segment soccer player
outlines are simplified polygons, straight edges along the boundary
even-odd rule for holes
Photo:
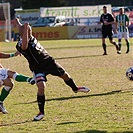
[[[0,99],[0,112],[4,113],[2,114],[6,114],[8,113],[7,111],[4,107],[3,103],[7,96],[9,95],[10,91],[13,87],[13,80],[12,82],[11,78],[19,82],[30,82],[28,83],[33,84],[36,82],[32,79],[34,78],[30,78],[26,76],[19,74],[18,73],[4,68],[0,62],[0,87],[3,86],[4,86],[1,92]],[[0,58],[8,58],[13,57],[19,55],[19,52],[17,52],[10,54],[0,52]]]
[[[124,15],[124,10],[125,9],[121,8],[119,10],[119,15],[116,16],[116,24],[118,31],[117,35],[119,48],[119,49],[121,53],[121,41],[123,36],[126,42],[127,48],[126,54],[127,53],[129,52],[129,45],[130,47],[129,38],[129,33],[128,29],[129,23],[129,18],[125,13]]]
[[[47,81],[46,77],[49,73],[50,74],[54,76],[57,76],[63,79],[66,84],[72,88],[72,89],[75,93],[80,92],[84,92],[86,93],[90,91],[91,90],[86,87],[78,87],[75,83],[74,81],[61,65],[55,61],[55,59],[49,55],[47,51],[43,48],[37,40],[32,34],[32,30],[28,23],[23,24],[25,25],[20,24],[19,20],[16,17],[13,21],[18,24],[19,33],[20,35],[20,39],[17,44],[16,47],[17,49],[27,60],[28,61],[30,70],[33,72],[35,78],[36,84],[38,88],[37,96],[37,100],[39,109],[39,114],[33,118],[35,119],[33,120],[37,121],[41,120],[44,116],[45,97],[45,91],[44,93],[46,86],[46,81]]]
[[[113,39],[113,37],[112,24],[115,24],[113,15],[107,12],[108,11],[106,6],[103,6],[103,14],[101,15],[99,24],[103,23],[102,24],[102,46],[104,51],[103,55],[107,55],[106,45],[105,40],[107,36],[108,36],[110,43],[114,44],[116,48],[118,54],[120,54],[118,45],[116,43]]]

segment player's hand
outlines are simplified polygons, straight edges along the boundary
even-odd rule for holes
[[[13,54],[16,56],[20,55],[21,57],[21,53],[18,51],[17,51]]]
[[[14,27],[18,26],[18,27],[22,26],[22,25],[19,20],[18,18],[14,18],[12,21],[12,23]]]

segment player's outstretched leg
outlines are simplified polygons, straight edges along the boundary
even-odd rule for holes
[[[68,86],[72,88],[72,89],[75,93],[82,92],[87,93],[91,90],[88,88],[83,86],[79,87],[77,86],[76,85],[73,79],[70,78],[67,82],[66,80],[65,82]]]
[[[19,74],[16,72],[10,71],[9,69],[8,74],[10,78],[12,78],[18,82],[27,82],[31,84],[32,85],[36,84],[35,83],[35,82],[34,78],[32,78],[25,76],[21,74]]]
[[[76,85],[73,79],[69,77],[71,76],[66,72],[65,71],[64,75],[60,76],[68,86],[72,88],[72,89],[75,93],[80,92],[88,93],[90,90],[89,88],[85,87],[81,86],[83,87],[80,87],[76,86]]]

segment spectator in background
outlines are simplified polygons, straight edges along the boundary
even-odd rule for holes
[[[119,15],[116,16],[116,28],[118,31],[117,35],[119,48],[120,52],[121,52],[121,41],[124,36],[125,42],[126,40],[127,49],[126,53],[129,53],[129,45],[130,47],[129,38],[129,33],[128,29],[129,23],[129,18],[125,13],[124,15],[124,10],[125,9],[121,8],[119,10]]]
[[[103,55],[107,55],[106,46],[105,40],[108,35],[109,39],[110,43],[114,44],[116,48],[118,54],[120,54],[118,45],[116,43],[113,39],[113,37],[112,24],[115,24],[113,15],[107,12],[107,8],[105,5],[103,8],[103,14],[101,15],[99,24],[103,23],[101,24],[103,24],[102,27],[102,46],[104,51]]]

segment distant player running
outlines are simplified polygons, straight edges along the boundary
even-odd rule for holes
[[[44,116],[45,97],[45,93],[44,89],[46,88],[46,80],[47,82],[46,76],[49,74],[62,78],[67,85],[72,88],[72,89],[75,93],[80,92],[84,92],[86,93],[90,91],[87,87],[78,87],[75,83],[74,81],[61,65],[55,61],[55,59],[49,55],[47,51],[43,48],[37,40],[32,34],[32,30],[28,23],[26,23],[23,25],[20,23],[18,19],[14,19],[14,23],[18,24],[19,31],[20,35],[20,39],[17,44],[16,47],[17,49],[27,60],[28,61],[30,70],[32,71],[35,77],[37,88],[38,86],[37,100],[39,109],[39,113],[38,115],[34,117],[34,120],[38,121],[42,119]]]
[[[129,33],[128,29],[129,23],[129,18],[125,13],[124,15],[124,10],[125,9],[121,8],[119,10],[119,15],[116,16],[116,24],[117,28],[115,29],[118,29],[117,37],[118,39],[119,50],[121,51],[121,41],[124,36],[125,42],[126,40],[127,49],[126,53],[130,52],[129,51],[129,45],[130,47],[129,38]]]
[[[4,86],[1,92],[0,99],[0,112],[5,113],[3,114],[7,114],[8,113],[6,109],[4,107],[3,103],[5,99],[9,94],[10,91],[13,87],[13,80],[12,82],[11,78],[19,82],[29,82],[30,84],[34,84],[35,82],[33,79],[23,75],[19,74],[18,73],[4,68],[0,62],[0,87],[3,86]],[[9,54],[0,52],[0,58],[8,58],[13,57],[19,55],[19,52],[16,52],[12,54]]]
[[[106,37],[108,37],[110,42],[111,43],[115,45],[118,55],[119,53],[119,48],[117,44],[116,43],[115,41],[114,43],[113,37],[112,24],[115,24],[113,15],[107,12],[107,8],[105,5],[103,8],[103,13],[100,18],[100,22],[98,22],[103,24],[102,27],[102,46],[104,51],[103,55],[107,55],[106,45],[105,41]]]

